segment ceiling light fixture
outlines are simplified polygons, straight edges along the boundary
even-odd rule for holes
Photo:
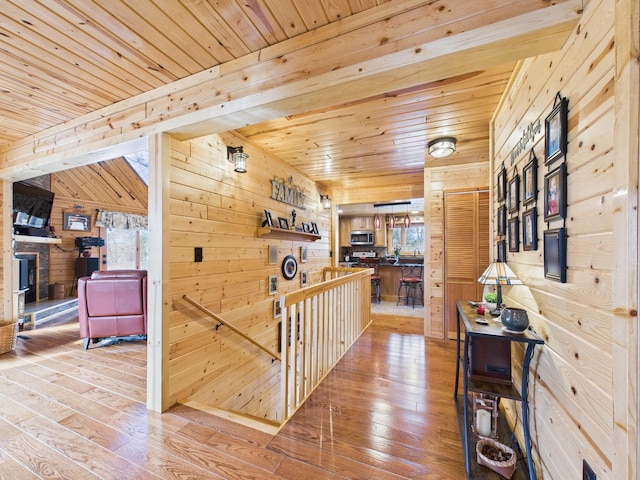
[[[408,211],[408,206],[407,208],[407,212],[403,220],[404,226],[406,229],[410,228],[411,224],[411,220]]]
[[[428,152],[432,157],[439,158],[443,158],[448,156],[455,152],[456,148],[456,144],[457,140],[453,137],[442,137],[437,139],[433,140],[428,143]]]
[[[391,209],[392,211],[392,212],[390,216],[389,215],[388,225],[390,229],[396,228],[395,227],[395,217],[393,213],[393,205]]]
[[[378,208],[376,205],[375,210],[376,212],[374,218],[374,229],[376,230],[380,230],[382,225],[380,216],[379,216],[378,212]]]
[[[239,147],[227,147],[227,159],[235,165],[234,171],[240,173],[247,173],[247,166],[246,161],[249,155],[243,152],[243,147],[241,146]]]

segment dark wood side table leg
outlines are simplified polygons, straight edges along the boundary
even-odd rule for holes
[[[468,382],[469,357],[468,356],[470,339],[470,335],[465,335],[463,358],[464,358],[463,365],[463,396],[462,401],[464,402],[463,409],[464,414],[463,419],[464,423],[463,427],[464,435],[464,450],[465,466],[467,477],[468,479],[471,471],[470,464],[469,431],[468,392],[469,387]]]
[[[529,475],[529,480],[536,480],[537,476],[531,453],[531,444],[529,424],[528,405],[528,380],[530,363],[533,356],[535,345],[530,343],[527,347],[524,358],[522,377],[521,393],[522,399],[521,404],[522,408],[523,428],[524,441],[525,445],[527,460]]]
[[[460,335],[461,337],[460,324],[461,320],[460,317],[460,313],[456,307],[456,371],[454,391],[454,399],[458,400],[457,399],[458,394],[459,378],[461,357],[460,354]]]

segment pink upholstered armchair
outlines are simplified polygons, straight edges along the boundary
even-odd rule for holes
[[[103,340],[107,341],[125,339],[145,339],[147,332],[147,270],[116,270],[112,271],[94,271],[90,277],[82,277],[78,279],[78,298],[80,337],[84,339],[84,349],[88,348],[91,339],[94,343]]]

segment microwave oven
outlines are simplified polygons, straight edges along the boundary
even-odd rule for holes
[[[353,247],[353,245],[374,245],[374,235],[373,231],[351,231],[350,238],[350,243]]]

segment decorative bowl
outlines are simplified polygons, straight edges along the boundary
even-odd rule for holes
[[[528,316],[526,310],[518,308],[505,308],[502,312],[501,316],[501,320],[506,329],[510,331],[517,332],[522,332],[527,329],[529,325],[529,321]]]

